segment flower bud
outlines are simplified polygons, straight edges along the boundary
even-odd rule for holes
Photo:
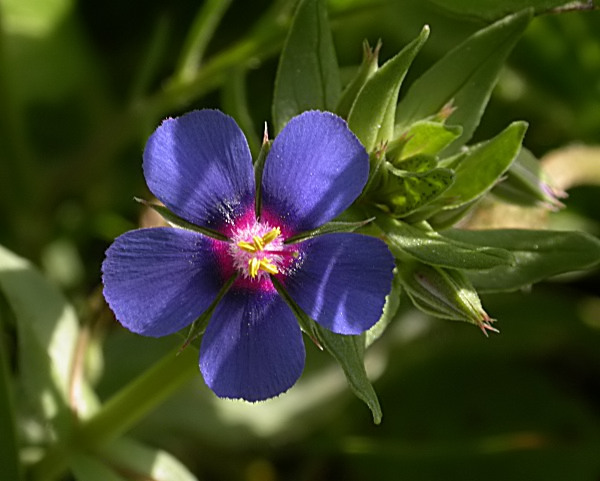
[[[477,325],[487,337],[487,331],[498,332],[491,324],[495,321],[489,317],[482,307],[478,294],[466,277],[461,271],[432,266],[414,261],[416,262],[403,262],[397,267],[401,282],[406,292],[416,307],[424,312],[437,317],[466,322]]]

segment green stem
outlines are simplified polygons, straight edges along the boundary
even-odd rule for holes
[[[194,76],[199,66],[205,51],[206,47],[224,14],[232,0],[207,0],[199,11],[195,19],[190,32],[186,40],[180,60],[177,68],[174,77],[180,80],[184,81]]]
[[[197,350],[189,348],[182,351],[171,351],[161,360],[111,398],[94,416],[80,424],[74,431],[65,445],[57,445],[50,449],[42,459],[30,469],[30,479],[37,481],[47,481],[58,479],[68,468],[68,454],[75,451],[94,452],[127,431],[164,401],[185,383],[198,374]]]

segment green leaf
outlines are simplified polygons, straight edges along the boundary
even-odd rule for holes
[[[70,459],[70,467],[76,480],[77,481],[127,481],[127,479],[119,474],[115,470],[108,466],[101,460],[88,454],[80,453],[75,453]]]
[[[379,40],[374,50],[365,39],[363,43],[363,60],[354,77],[344,89],[342,93],[336,109],[336,113],[343,118],[347,118],[351,108],[354,103],[359,92],[367,81],[378,69],[378,57],[382,44]]]
[[[401,134],[399,140],[404,140],[404,143],[399,154],[393,162],[395,164],[400,161],[415,155],[436,155],[461,135],[463,129],[459,126],[447,126],[440,122],[436,122],[428,120],[424,120],[413,123],[407,130]]]
[[[46,426],[56,434],[63,432],[69,427],[72,420],[68,407],[71,399],[71,378],[79,329],[75,311],[58,289],[48,281],[25,260],[0,246],[0,287],[16,321],[18,340],[18,365],[26,402],[39,412],[45,421]]]
[[[521,10],[528,7],[534,8],[536,13],[543,12],[568,4],[571,6],[579,5],[583,7],[589,7],[589,2],[580,1],[570,2],[566,0],[464,0],[429,0],[429,2],[453,15],[457,15],[476,18],[488,21],[492,21],[507,15]]]
[[[2,466],[2,474],[5,480],[18,481],[23,480],[20,464],[18,447],[16,434],[15,407],[13,400],[13,380],[9,370],[7,344],[4,339],[4,335],[3,328],[6,323],[6,318],[12,314],[0,290],[0,414],[0,466]]]
[[[468,274],[474,285],[481,291],[506,291],[518,289],[552,276],[573,271],[591,268],[600,264],[600,240],[583,232],[552,231],[544,230],[501,229],[473,231],[461,230],[450,230],[445,233],[450,239],[475,245],[483,245],[505,249],[511,252],[517,261],[512,266],[498,266],[484,272],[469,272]]]
[[[455,169],[455,179],[453,185],[444,192],[442,201],[447,200],[447,210],[466,205],[481,197],[493,188],[502,176],[509,168],[521,149],[521,145],[527,126],[525,122],[514,122],[494,138],[471,147],[465,154],[460,154],[455,162],[450,165],[442,163],[440,164]]]
[[[503,63],[530,21],[532,14],[532,10],[525,10],[514,15],[509,16],[491,25],[476,33],[447,54],[412,84],[406,95],[397,106],[397,131],[401,131],[416,121],[436,115],[446,106],[451,103],[455,109],[447,120],[448,125],[460,125],[463,129],[462,135],[447,149],[454,151],[467,142],[471,137],[480,120]]]
[[[552,187],[549,183],[543,171],[540,163],[529,150],[522,148],[515,161],[511,166],[507,173],[507,178],[493,189],[492,193],[496,196],[505,201],[519,205],[532,206],[540,206],[548,208],[552,210],[556,210],[565,206],[558,199],[559,197],[564,198],[567,194],[558,189]]]
[[[316,109],[334,111],[340,96],[341,86],[337,61],[324,0],[301,0],[296,12],[282,51],[276,76],[272,112],[276,135],[291,118],[307,110]]]
[[[376,221],[385,233],[387,243],[395,257],[401,260],[408,258],[416,259],[426,264],[456,269],[483,270],[489,269],[499,266],[510,266],[515,260],[510,252],[502,248],[495,246],[489,247],[484,244],[472,243],[457,240],[443,236],[434,231],[423,230],[398,220],[394,220],[381,215]]]
[[[383,210],[390,213],[396,217],[403,217],[425,206],[439,197],[450,187],[454,179],[454,174],[451,170],[443,168],[436,168],[423,172],[409,172],[394,168],[388,163],[384,163],[381,170],[381,182],[378,188],[369,190],[369,199],[376,204]]]
[[[180,228],[200,233],[219,240],[225,241],[229,240],[225,235],[213,230],[193,224],[181,218],[162,205],[152,203],[136,197],[135,201],[143,205],[152,209],[162,216],[165,221],[173,227]]]
[[[350,128],[357,136],[368,152],[372,152],[378,143],[384,142],[392,139],[394,132],[394,121],[399,90],[407,71],[416,55],[429,36],[429,27],[425,26],[418,37],[409,44],[393,58],[389,60],[369,78],[358,94],[348,116],[348,124]]]
[[[368,219],[356,222],[340,221],[332,221],[314,230],[299,234],[289,238],[285,242],[285,244],[290,244],[299,242],[324,234],[346,232],[352,232],[360,228],[365,226],[374,220],[374,217]]]
[[[196,477],[177,459],[163,450],[151,448],[139,442],[129,438],[120,438],[108,444],[102,451],[102,457],[108,460],[109,464],[121,472],[128,472],[130,479],[146,479],[154,481],[197,481]]]
[[[331,354],[335,358],[342,368],[350,387],[357,397],[366,403],[372,413],[374,424],[380,424],[382,417],[382,411],[375,391],[369,380],[364,366],[365,334],[356,336],[336,334],[326,329],[315,323],[316,330],[318,337],[322,344]]]
[[[365,334],[358,336],[349,336],[336,334],[322,327],[307,315],[288,294],[284,287],[275,276],[270,276],[274,286],[295,315],[302,329],[320,349],[326,348],[338,362],[343,370],[350,387],[357,397],[364,401],[371,410],[375,424],[380,424],[382,416],[382,412],[375,392],[367,376],[364,364]]]

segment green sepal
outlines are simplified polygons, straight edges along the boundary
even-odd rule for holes
[[[507,172],[506,179],[491,190],[494,195],[507,202],[519,205],[530,206],[541,206],[552,210],[556,210],[565,207],[558,199],[566,197],[566,193],[551,186],[546,177],[539,162],[529,150],[522,148],[519,154]]]
[[[379,170],[377,186],[369,190],[368,200],[376,205],[382,210],[395,217],[403,217],[423,207],[442,195],[451,185],[454,180],[454,174],[452,170],[444,168],[436,168],[423,172],[410,172],[394,168],[389,162],[384,162]]]
[[[440,201],[445,203],[444,210],[449,210],[469,204],[480,198],[488,192],[497,184],[516,158],[521,148],[521,144],[527,127],[526,122],[514,122],[495,137],[471,147],[466,151],[454,157],[440,161],[440,165],[453,169],[455,173],[455,180],[451,187],[445,191]]]
[[[275,81],[272,111],[275,133],[279,133],[291,118],[307,110],[315,109],[333,111],[337,105],[341,90],[341,83],[332,36],[327,15],[326,2],[322,0],[301,0],[294,15],[280,58]]]
[[[293,312],[301,328],[321,350],[325,348],[336,360],[342,368],[350,387],[357,397],[364,401],[371,410],[375,424],[380,424],[382,416],[381,409],[375,392],[367,376],[364,364],[365,334],[357,336],[348,336],[334,333],[322,327],[306,314],[289,295],[282,284],[278,281],[276,277],[271,275],[271,279],[275,288]]]
[[[396,170],[414,173],[422,173],[430,171],[438,166],[438,161],[433,155],[425,154],[417,154],[407,158],[397,158],[391,163]]]
[[[445,233],[451,239],[476,245],[483,245],[502,248],[510,251],[517,261],[512,265],[498,266],[484,272],[471,271],[467,274],[479,291],[486,292],[508,291],[523,288],[548,277],[573,271],[592,268],[600,263],[600,240],[586,233],[581,232],[511,229],[469,231],[465,230],[450,230]]]
[[[401,297],[402,289],[402,285],[394,269],[394,276],[392,280],[392,286],[390,291],[386,297],[382,317],[366,332],[365,343],[365,348],[367,348],[384,333],[388,326],[397,317],[400,310]]]
[[[415,56],[429,36],[429,27],[425,26],[418,37],[409,44],[393,58],[389,60],[370,77],[358,94],[348,116],[348,124],[350,128],[357,136],[368,152],[372,152],[378,143],[382,143],[391,140],[394,136],[394,126],[398,93],[403,80]]]
[[[271,280],[276,290],[293,312],[301,328],[321,351],[323,348],[318,339],[315,321],[310,318],[296,303],[287,292],[284,287],[275,276],[270,275]]]
[[[388,148],[388,155],[394,165],[406,159],[416,155],[429,155],[434,156],[438,154],[462,134],[462,127],[458,125],[448,126],[443,123],[430,120],[423,120],[414,123],[406,130],[400,134],[396,140],[392,142]],[[400,147],[395,155],[392,155],[393,144],[399,144]]]
[[[268,137],[268,132],[266,124],[260,151],[254,163],[254,169],[256,190],[255,201],[255,214],[257,218],[260,218],[260,214],[262,205],[262,179],[265,162],[272,144]]]
[[[336,360],[343,370],[349,385],[354,394],[366,404],[371,411],[374,424],[380,424],[382,419],[382,412],[377,395],[367,375],[364,363],[365,342],[366,334],[356,335],[343,335],[334,333],[323,327],[315,323],[316,330],[319,341],[323,346]]]
[[[509,251],[496,246],[492,247],[475,243],[462,242],[442,235],[430,229],[425,230],[406,223],[399,220],[395,220],[383,215],[378,217],[376,221],[386,235],[385,239],[393,255],[399,260],[414,259],[429,265],[455,269],[480,270],[488,270],[498,266],[509,266],[515,264],[515,258]]]
[[[375,219],[374,217],[368,219],[356,222],[338,221],[332,221],[316,229],[296,235],[285,240],[285,244],[297,243],[321,235],[326,234],[346,232],[352,232],[367,225]]]
[[[181,350],[185,348],[197,338],[203,334],[210,320],[215,309],[218,304],[229,290],[232,285],[238,277],[238,273],[230,277],[225,283],[219,291],[216,297],[210,305],[200,316],[200,317],[193,322],[189,329],[183,344]]]
[[[483,309],[480,299],[476,291],[465,275],[459,270],[442,268],[428,265],[418,262],[402,262],[397,265],[398,275],[404,289],[415,306],[420,310],[435,317],[452,320],[467,322],[478,326],[485,334],[487,330],[496,331],[491,325],[493,321]]]
[[[335,111],[341,117],[346,119],[359,92],[367,81],[378,69],[378,57],[382,44],[379,40],[373,50],[367,40],[363,41],[363,57],[362,62],[354,77],[344,89],[341,96]]]
[[[405,96],[398,105],[396,118],[397,132],[401,132],[414,122],[436,115],[451,103],[455,108],[446,122],[450,125],[460,125],[463,129],[462,134],[447,148],[451,152],[456,151],[470,139],[482,116],[499,73],[507,57],[527,26],[532,16],[532,9],[527,9],[513,15],[508,16],[477,32],[447,54],[412,84]]]
[[[179,228],[200,233],[218,240],[225,241],[229,240],[226,236],[216,231],[190,223],[173,213],[166,207],[162,205],[152,203],[140,198],[134,197],[135,201],[143,205],[152,209],[162,216],[167,223],[173,227]]]

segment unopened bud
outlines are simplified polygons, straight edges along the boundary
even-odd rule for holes
[[[401,282],[406,292],[416,307],[426,313],[436,317],[466,322],[477,325],[487,337],[487,331],[498,332],[491,324],[494,322],[483,309],[477,292],[462,272],[458,270],[436,267],[414,261],[416,262],[403,262],[397,267]]]

